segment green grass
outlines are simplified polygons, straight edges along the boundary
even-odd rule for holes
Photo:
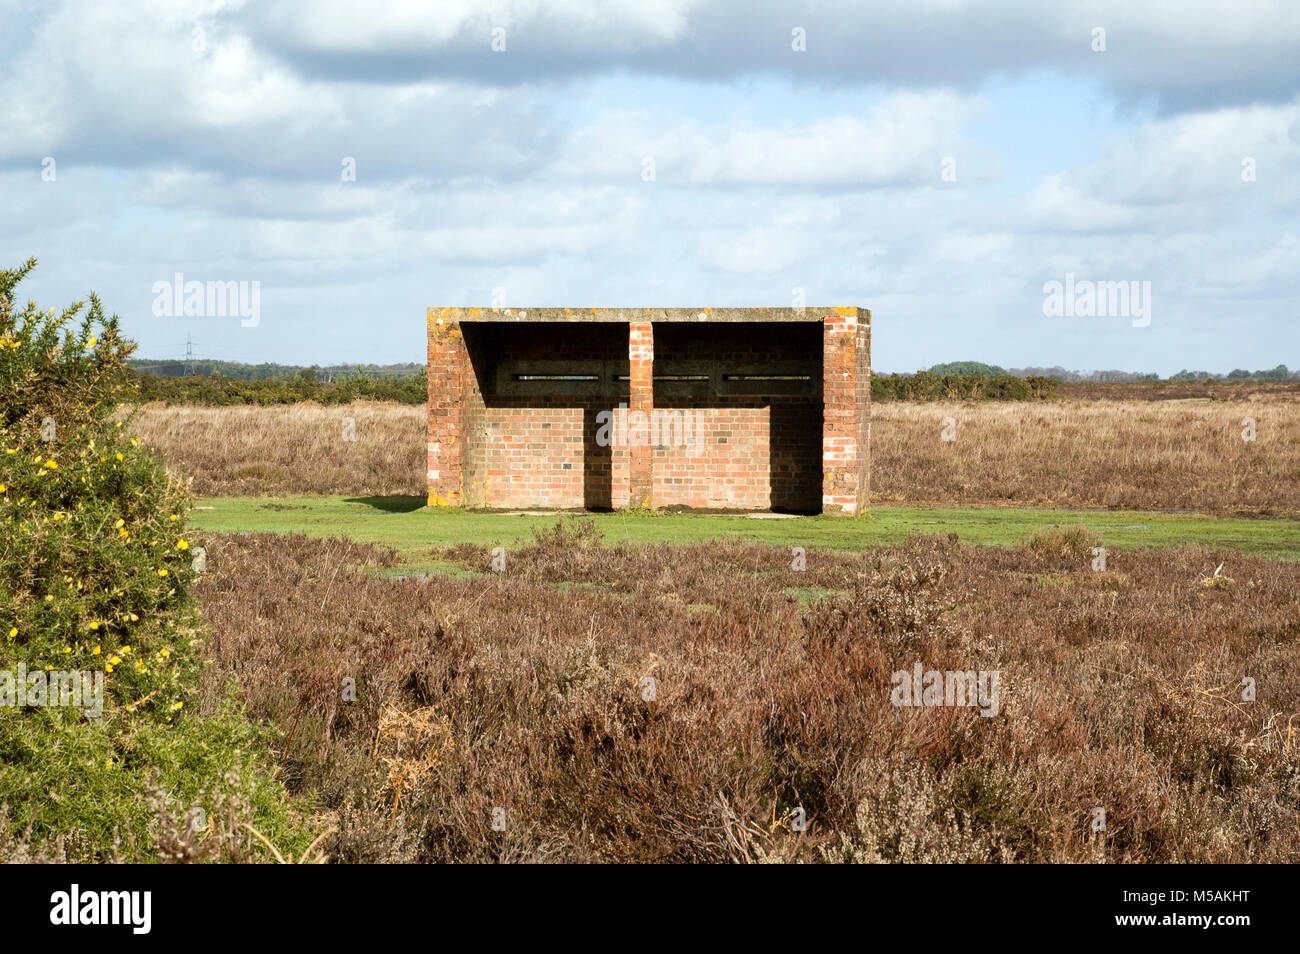
[[[958,534],[964,543],[999,546],[1015,545],[1035,532],[1056,525],[1083,524],[1101,534],[1108,549],[1160,548],[1194,541],[1211,548],[1234,548],[1255,555],[1284,560],[1300,560],[1300,520],[1286,519],[1219,518],[1201,515],[1124,511],[878,507],[860,519],[820,516],[760,520],[738,515],[620,512],[592,515],[607,542],[690,543],[721,537],[736,537],[774,545],[853,550],[902,541],[914,532]],[[447,572],[448,566],[431,557],[431,549],[466,542],[495,546],[532,541],[532,527],[548,528],[562,517],[469,512],[448,508],[426,508],[423,497],[296,496],[279,498],[216,498],[199,501],[190,523],[197,529],[218,532],[301,532],[320,537],[337,536],[394,547],[402,557],[404,571]]]

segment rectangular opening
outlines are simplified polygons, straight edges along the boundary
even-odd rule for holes
[[[601,376],[592,374],[514,374],[514,381],[599,381]]]
[[[479,321],[460,326],[474,379],[460,418],[464,496],[467,506],[612,509],[627,504],[623,461],[602,437],[599,413],[629,402],[629,325],[611,322],[584,325],[576,335],[573,323]]]
[[[653,375],[653,381],[710,381],[708,374],[665,374],[663,375]],[[619,375],[617,380],[630,380],[630,376],[626,375]]]
[[[655,448],[653,501],[658,505],[698,508],[772,509],[810,513],[820,511],[822,499],[823,325],[819,322],[734,322],[707,323],[654,322],[653,410],[680,413],[694,440],[667,440]]]
[[[812,376],[804,374],[800,375],[763,374],[723,374],[723,381],[810,381]]]

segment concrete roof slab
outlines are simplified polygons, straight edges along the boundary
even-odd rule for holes
[[[853,317],[870,324],[870,310],[852,306],[788,308],[579,308],[550,307],[536,308],[465,308],[432,306],[428,310],[428,322],[572,322],[585,323],[678,322],[687,323],[710,322],[819,322],[829,316]]]

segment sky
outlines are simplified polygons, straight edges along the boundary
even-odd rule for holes
[[[196,357],[303,364],[423,362],[427,306],[719,307],[856,305],[873,310],[873,367],[908,372],[944,361],[1161,372],[1300,367],[1300,7],[1294,0],[1043,2],[1039,0],[925,0],[795,3],[772,0],[441,0],[437,3],[120,0],[113,2],[0,2],[0,266],[41,261],[19,294],[51,308],[97,293],[147,358]]]

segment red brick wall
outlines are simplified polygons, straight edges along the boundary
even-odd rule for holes
[[[496,508],[532,507],[579,508],[584,507],[583,432],[583,409],[571,407],[492,407],[485,411],[482,435],[482,456],[475,464],[475,471],[482,474],[486,504]]]
[[[695,446],[661,446],[654,449],[653,476],[655,506],[683,506],[693,508],[768,509],[771,505],[770,427],[770,407],[722,407],[683,410],[695,417]]]

